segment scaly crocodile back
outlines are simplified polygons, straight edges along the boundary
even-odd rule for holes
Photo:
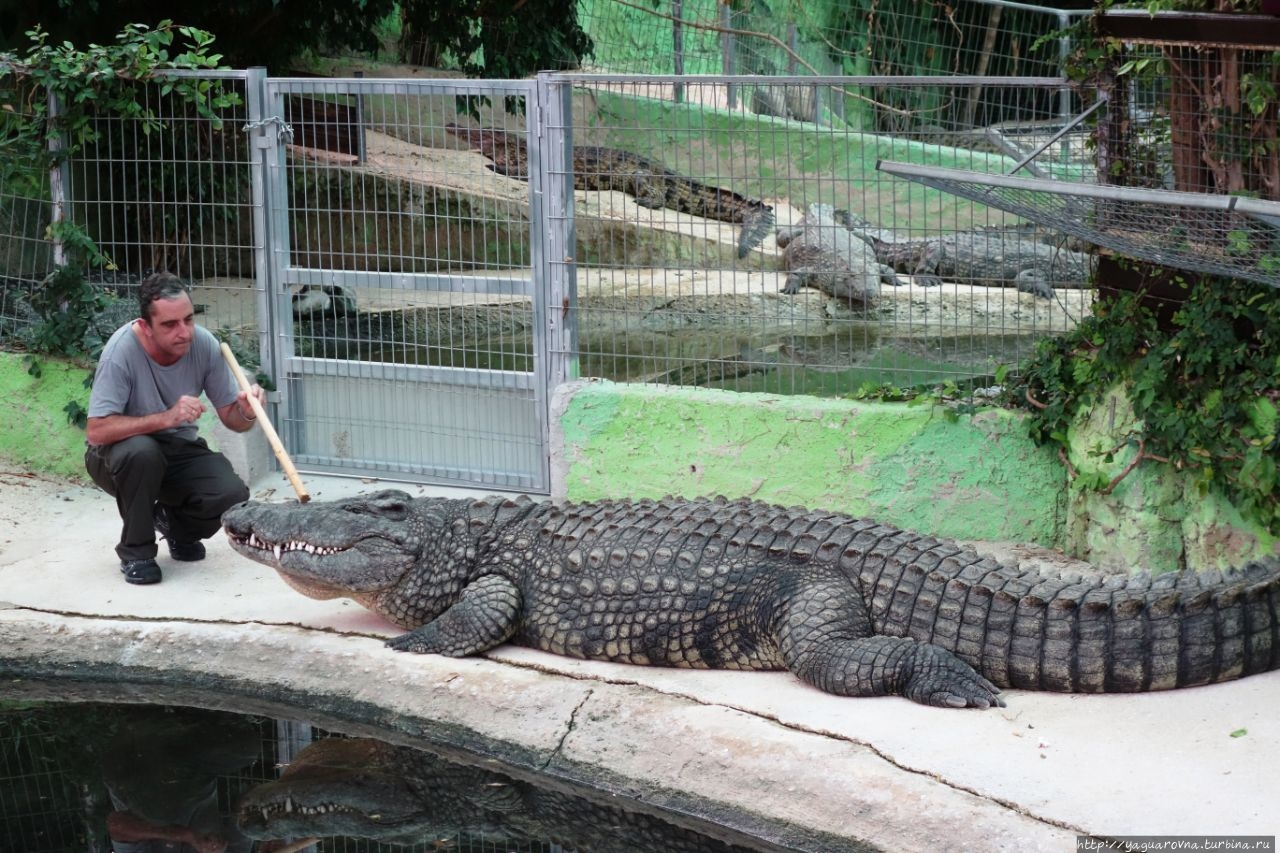
[[[726,574],[794,573],[803,582],[807,567],[836,568],[866,605],[875,634],[910,638],[949,650],[998,686],[1070,692],[1128,692],[1168,689],[1216,682],[1280,668],[1280,561],[1273,558],[1225,573],[1184,571],[1151,578],[1144,575],[1050,576],[1003,564],[956,544],[843,514],[777,506],[751,500],[667,499],[660,501],[606,501],[552,508],[530,519],[541,537],[580,555],[585,566],[614,567],[637,562],[661,568],[685,566],[685,574],[709,582]]]
[[[775,223],[772,207],[758,200],[749,199],[733,191],[701,183],[671,170],[648,158],[624,150],[597,146],[575,146],[572,151],[574,186],[578,190],[623,192],[632,196],[644,207],[661,207],[710,219],[741,225],[737,256],[743,257],[762,242]],[[463,139],[492,161],[494,172],[526,181],[528,177],[527,149],[520,134],[488,129],[478,129],[448,123],[446,131]]]
[[[840,563],[861,586],[879,634],[911,637],[952,651],[997,685],[1028,689],[1079,692],[1134,692],[1200,685],[1280,668],[1280,562],[1274,558],[1225,573],[1186,571],[1161,575],[1046,575],[999,563],[951,543],[879,526],[841,543]]]

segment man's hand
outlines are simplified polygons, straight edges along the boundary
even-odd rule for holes
[[[246,392],[242,391],[237,395],[237,404],[241,409],[243,414],[249,419],[253,418],[254,412]],[[255,383],[250,386],[250,392],[262,407],[266,405],[266,391],[259,385]]]
[[[250,393],[260,404],[265,405],[266,399],[266,391],[256,383],[250,386],[249,392],[241,390],[237,395],[234,401],[216,410],[220,419],[227,428],[237,432],[246,432],[254,427],[256,420],[256,415],[249,399]]]
[[[205,407],[197,397],[184,395],[167,411],[173,420],[172,426],[179,426],[190,423],[194,423],[205,412]]]

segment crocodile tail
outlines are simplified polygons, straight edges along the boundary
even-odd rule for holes
[[[878,633],[911,637],[952,651],[998,686],[1068,692],[1139,692],[1208,684],[1280,668],[1280,559],[1271,557],[1225,573],[1185,571],[1151,578],[1145,575],[1045,575],[1008,566],[948,543],[898,531],[887,533],[869,548],[857,548],[858,573]]]
[[[753,249],[762,243],[764,239],[773,229],[775,221],[772,207],[759,201],[749,200],[743,216],[738,246],[738,258],[744,258]]]

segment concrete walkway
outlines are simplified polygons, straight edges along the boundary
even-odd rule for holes
[[[1280,827],[1275,801],[1280,779],[1280,672],[1206,688],[1127,696],[1079,696],[1007,691],[1005,710],[965,711],[930,709],[896,698],[854,700],[828,696],[783,673],[691,672],[580,662],[507,646],[482,657],[459,660],[392,653],[379,640],[398,631],[349,601],[311,601],[292,591],[271,570],[233,554],[220,535],[211,541],[206,562],[179,565],[161,556],[166,579],[157,587],[125,585],[112,551],[119,527],[112,500],[98,491],[9,473],[0,476],[0,696],[24,694],[32,683],[95,679],[137,702],[169,672],[192,684],[252,700],[254,693],[306,701],[316,718],[344,719],[375,712],[397,735],[473,753],[737,827],[793,849],[982,850],[1075,850],[1075,835],[1276,835]],[[308,477],[316,501],[395,484]],[[293,497],[282,478],[255,497],[281,500]]]

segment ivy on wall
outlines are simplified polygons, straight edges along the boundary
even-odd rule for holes
[[[1274,495],[1280,478],[1280,441],[1277,437],[1280,406],[1280,298],[1274,288],[1236,280],[1206,277],[1182,282],[1189,296],[1164,329],[1138,293],[1126,293],[1105,302],[1071,334],[1043,340],[1020,374],[1022,399],[1030,406],[1030,430],[1035,440],[1067,446],[1069,425],[1119,384],[1125,388],[1141,426],[1111,453],[1131,444],[1138,450],[1133,463],[1157,462],[1194,475],[1201,488],[1221,491],[1243,514],[1280,534],[1280,508]],[[1117,483],[1097,481],[1081,485],[1106,491]]]

